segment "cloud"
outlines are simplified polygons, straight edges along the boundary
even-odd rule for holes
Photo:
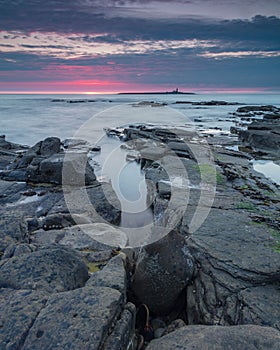
[[[256,57],[263,58],[276,57],[280,57],[280,50],[278,51],[237,51],[217,52],[207,52],[199,54],[197,55],[199,56],[207,58],[219,59],[219,60],[223,59],[232,58]]]
[[[47,56],[65,59],[73,59],[87,57],[105,57],[115,55],[145,54],[158,51],[162,52],[180,49],[197,49],[215,47],[219,44],[213,41],[201,40],[194,39],[190,40],[159,40],[155,41],[151,40],[130,40],[123,42],[110,43],[106,42],[95,41],[96,36],[87,36],[86,39],[77,35],[71,35],[70,38],[65,35],[54,33],[41,33],[33,32],[28,35],[16,33],[2,32],[0,35],[0,40],[5,43],[5,41],[9,42],[10,46],[4,46],[2,51],[7,53],[16,52],[23,52],[40,56]]]
[[[209,84],[253,86],[280,86],[276,74],[279,70],[279,53],[280,11],[279,0],[270,0],[265,2],[258,0],[241,1],[237,0],[163,0],[159,1],[137,0],[48,0],[0,0],[0,68],[2,81],[40,81],[49,82],[59,79],[63,81],[87,81],[89,77],[93,81],[124,81],[131,84],[179,84]]]

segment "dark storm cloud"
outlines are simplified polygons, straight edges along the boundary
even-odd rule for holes
[[[252,20],[246,19],[217,21],[212,19],[198,18],[145,18],[113,16],[107,16],[112,9],[123,4],[148,4],[152,1],[106,1],[106,7],[103,1],[92,0],[74,1],[49,1],[33,0],[29,1],[15,0],[1,0],[0,5],[0,28],[7,31],[16,30],[28,32],[32,31],[68,33],[105,33],[104,37],[95,40],[109,42],[115,42],[119,40],[132,40],[136,39],[149,40],[180,40],[188,38],[206,39],[218,39],[240,41],[248,40],[253,41],[257,40],[266,41],[270,44],[279,42],[280,19],[276,17],[255,16]],[[181,1],[181,3],[192,3],[192,1]],[[174,6],[178,5],[179,1],[175,1]],[[162,1],[168,4],[171,1]]]
[[[0,52],[1,81],[17,81],[20,70],[23,82],[32,70],[34,80],[66,80],[70,74],[87,78],[98,78],[102,80],[102,76],[120,81],[143,84],[195,84],[239,86],[265,86],[276,87],[280,85],[275,72],[279,71],[280,44],[279,40],[280,26],[280,0],[271,0],[267,2],[259,0],[248,0],[241,2],[237,0],[226,1],[222,0],[163,0],[159,1],[139,0],[120,1],[108,0],[49,0],[0,0]]]

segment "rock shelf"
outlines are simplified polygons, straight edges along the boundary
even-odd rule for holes
[[[30,148],[10,143],[1,136],[0,143],[0,229],[0,309],[0,342],[3,349],[94,349],[98,350],[171,349],[177,348],[210,349],[209,344],[217,349],[226,349],[225,344],[235,349],[279,349],[280,337],[280,308],[278,303],[280,292],[280,188],[254,170],[250,161],[252,154],[227,149],[213,143],[209,146],[202,140],[196,140],[194,132],[143,125],[131,125],[120,130],[107,130],[108,136],[120,138],[134,155],[132,161],[140,162],[147,184],[147,198],[151,203],[154,216],[153,234],[158,238],[143,247],[132,248],[127,238],[118,226],[121,214],[120,203],[110,183],[100,183],[87,159],[87,152],[93,148],[81,140],[62,142],[57,138],[49,137]],[[237,109],[236,116],[248,115],[253,118],[261,112],[265,114],[264,118],[251,123],[247,130],[237,131],[241,142],[255,151],[279,157],[278,138],[279,110],[272,106],[246,106]],[[67,182],[67,198],[74,203],[70,209],[63,190],[63,171],[66,150],[74,146],[66,168],[71,180]],[[193,219],[197,212],[208,215],[195,227]],[[84,192],[89,200],[86,206],[82,200]],[[188,177],[183,182],[183,168]],[[83,184],[77,180],[84,176]],[[205,163],[197,160],[197,154]],[[206,162],[211,155],[211,164]]]

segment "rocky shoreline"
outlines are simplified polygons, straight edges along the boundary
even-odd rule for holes
[[[50,137],[31,147],[21,146],[0,138],[0,226],[0,308],[0,339],[3,349],[105,349],[190,349],[279,349],[280,337],[280,308],[277,302],[280,294],[280,187],[253,170],[251,158],[256,155],[269,159],[280,159],[280,110],[272,106],[247,106],[237,108],[236,116],[247,119],[247,127],[231,130],[238,135],[243,152],[220,147],[219,139],[211,138],[210,146],[202,140],[197,140],[194,132],[143,125],[131,125],[121,129],[107,129],[107,135],[125,141],[124,146],[135,161],[139,162],[144,173],[154,216],[153,234],[157,239],[140,248],[131,248],[131,242],[118,226],[121,218],[121,205],[110,183],[100,183],[88,159],[88,152],[100,150],[82,140],[66,140]],[[189,179],[178,184],[178,178],[182,180],[185,170]],[[189,201],[186,207],[186,187]],[[205,221],[199,222],[200,216],[205,216]]]

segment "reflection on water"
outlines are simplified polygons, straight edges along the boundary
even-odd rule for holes
[[[99,143],[101,146],[101,152],[93,155],[92,159],[96,174],[99,179],[109,179],[121,203],[122,213],[120,226],[123,228],[139,228],[151,224],[153,221],[153,213],[147,202],[147,188],[144,174],[141,169],[140,164],[135,161],[130,162],[126,160],[127,152],[121,148],[122,143],[116,138],[108,138],[106,135]]]
[[[254,170],[261,173],[275,182],[275,183],[280,184],[280,166],[273,162],[274,161],[260,160],[257,160],[253,161],[253,166]]]

